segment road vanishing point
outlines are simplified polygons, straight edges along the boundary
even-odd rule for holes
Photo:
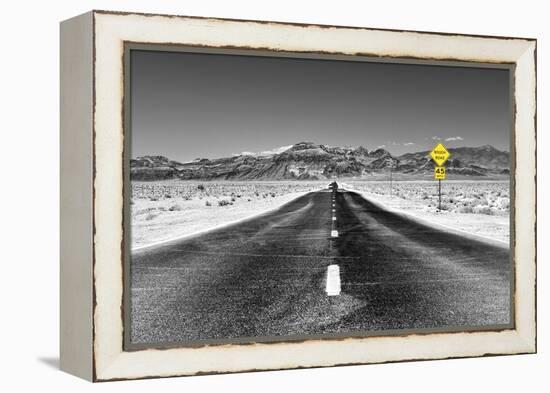
[[[181,240],[176,240],[132,252],[130,271],[130,343],[135,344],[160,345],[167,343],[235,341],[278,341],[298,337],[332,334],[365,334],[398,330],[470,328],[509,325],[511,320],[511,267],[509,246],[427,225],[406,215],[390,211],[355,192],[341,189],[328,189],[308,193],[273,211],[233,225]]]

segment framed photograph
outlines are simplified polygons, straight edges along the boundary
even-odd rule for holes
[[[93,381],[97,381],[497,355],[536,353],[536,39],[497,37],[160,15],[93,11],[61,23],[61,369]]]

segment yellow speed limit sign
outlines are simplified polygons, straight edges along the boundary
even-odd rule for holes
[[[445,180],[446,176],[446,171],[445,167],[439,166],[438,166],[434,168],[434,178],[437,180]]]

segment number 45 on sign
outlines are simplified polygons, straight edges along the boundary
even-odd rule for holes
[[[445,167],[444,167],[439,166],[434,168],[434,176],[436,180],[445,180],[446,176],[446,171]]]

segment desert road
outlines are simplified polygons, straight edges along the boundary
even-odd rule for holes
[[[309,193],[288,203],[277,210],[225,228],[133,252],[131,258],[131,342],[135,344],[154,344],[186,341],[369,332],[399,329],[433,329],[510,324],[510,251],[507,245],[488,242],[423,224],[404,215],[386,210],[352,191],[328,189]]]

